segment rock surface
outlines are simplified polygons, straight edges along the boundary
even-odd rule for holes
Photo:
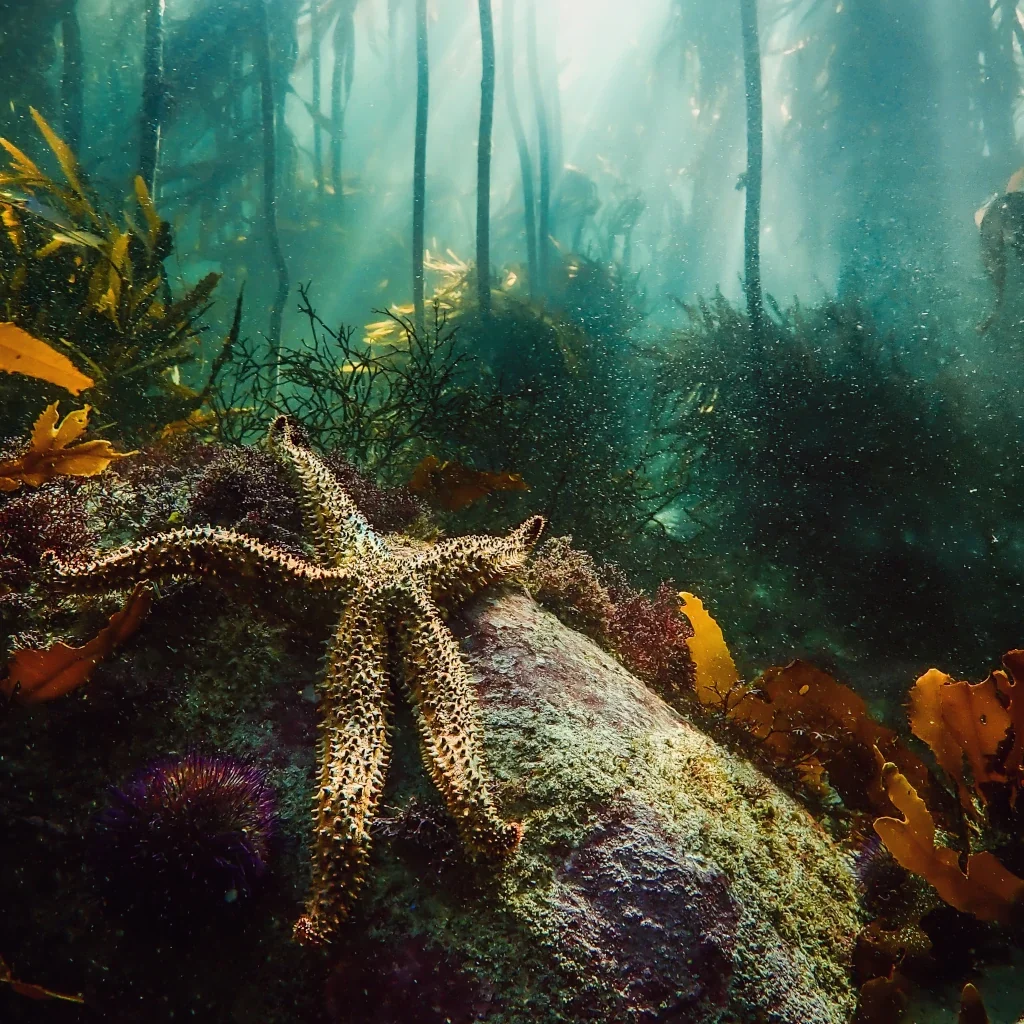
[[[642,1024],[845,1024],[854,1014],[847,964],[859,921],[849,861],[805,811],[754,768],[686,722],[605,653],[514,589],[485,596],[453,621],[478,682],[487,755],[502,813],[525,824],[524,842],[514,858],[499,866],[471,862],[423,769],[411,718],[398,700],[393,755],[363,896],[338,945],[323,953],[295,945],[290,938],[306,889],[317,714],[312,683],[331,623],[286,605],[258,608],[209,586],[171,587],[118,657],[101,665],[91,683],[58,702],[8,710],[0,734],[0,832],[9,836],[10,866],[0,876],[0,951],[20,979],[85,996],[86,1007],[59,1004],[62,1018],[128,1024],[196,1019],[216,1024],[471,1024]],[[224,753],[265,768],[278,797],[278,835],[266,884],[234,902],[204,906],[171,934],[145,915],[120,915],[91,865],[95,814],[109,801],[109,789],[151,762],[189,750]],[[39,1004],[0,984],[0,1021],[37,1021]],[[102,623],[107,608],[89,612]]]
[[[847,964],[860,923],[850,862],[805,810],[756,770],[685,721],[606,654],[519,593],[507,592],[473,604],[455,625],[479,682],[489,760],[504,813],[522,820],[527,831],[519,854],[501,870],[462,866],[460,853],[437,839],[445,826],[425,816],[412,827],[408,815],[391,820],[364,912],[375,944],[369,954],[353,939],[333,979],[337,1020],[356,1020],[373,1003],[380,1021],[453,1021],[778,1022],[782,1024],[838,1024],[851,1020],[855,1004]],[[366,992],[367,1006],[336,996],[355,990]]]

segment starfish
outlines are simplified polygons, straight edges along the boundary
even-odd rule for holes
[[[338,623],[328,649],[325,674],[319,683],[318,778],[314,804],[312,881],[305,911],[294,927],[295,938],[308,944],[328,944],[352,909],[369,857],[371,824],[379,802],[390,752],[391,691],[388,654],[394,648],[430,775],[444,799],[465,844],[480,857],[496,859],[513,853],[521,837],[521,825],[504,821],[497,812],[484,759],[476,699],[457,643],[444,621],[439,606],[455,603],[487,584],[501,580],[522,565],[545,527],[542,517],[532,517],[506,537],[466,536],[416,548],[403,539],[375,532],[319,456],[297,440],[288,417],[278,417],[269,428],[267,445],[290,471],[300,495],[305,527],[315,547],[315,559],[306,559],[233,530],[205,527],[177,529],[74,563],[50,559],[53,580],[80,592],[115,589],[146,580],[208,575],[302,585],[327,596],[338,605]]]

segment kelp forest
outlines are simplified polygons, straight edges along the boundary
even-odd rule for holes
[[[1024,3],[998,0],[0,0],[0,916],[0,1020],[493,1024],[897,1024],[1021,1024],[1024,1002],[1024,418],[1016,382],[1024,362]]]

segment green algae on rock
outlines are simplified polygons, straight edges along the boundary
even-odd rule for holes
[[[366,910],[375,946],[372,958],[361,955],[362,933],[345,942],[340,970],[346,990],[357,986],[372,1000],[387,992],[385,1020],[407,1020],[398,992],[412,975],[440,988],[438,1020],[541,1021],[775,1021],[796,1024],[840,1024],[851,1019],[855,1000],[846,968],[860,921],[849,859],[799,805],[753,767],[686,722],[600,649],[519,594],[508,593],[470,607],[461,625],[471,665],[479,677],[487,750],[503,811],[525,822],[522,849],[497,877],[482,878],[471,898],[401,861],[379,874]],[[353,1021],[365,1009],[356,998],[335,1019]]]

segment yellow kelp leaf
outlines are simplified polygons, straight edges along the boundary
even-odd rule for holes
[[[85,1003],[84,995],[79,994],[71,994],[59,992],[34,983],[23,982],[15,978],[10,968],[1,956],[0,958],[0,983],[10,985],[13,991],[19,995],[35,1000],[55,1000],[81,1004]]]
[[[85,192],[78,174],[78,167],[77,162],[70,148],[53,130],[46,120],[34,107],[30,107],[30,112],[37,126],[56,157],[68,182],[80,198],[84,201],[91,214],[91,207],[86,200]]]
[[[147,225],[147,233],[146,244],[151,251],[156,244],[162,221],[156,211],[144,179],[137,174],[134,181],[135,193]]]
[[[20,222],[12,206],[7,204],[0,204],[0,217],[9,238],[16,251],[20,252],[23,244],[23,233]]]
[[[996,755],[1011,726],[1010,716],[1002,705],[994,675],[976,685],[957,680],[933,667],[919,678],[910,693],[909,716],[912,732],[929,746],[941,767],[955,781],[964,809],[973,814],[971,788],[983,805],[987,802],[979,784],[1006,782],[1006,776],[998,767]]]
[[[1024,907],[1024,881],[1010,872],[988,851],[967,856],[966,872],[961,870],[957,851],[935,844],[935,820],[916,790],[890,761],[882,767],[882,777],[891,802],[903,814],[903,818],[880,817],[874,821],[874,828],[893,857],[900,865],[930,882],[944,901],[960,911],[972,914],[982,920],[1009,923],[1019,907]]]
[[[76,395],[81,391],[92,386],[94,381],[76,369],[68,358],[13,323],[0,323],[0,370],[20,373],[56,384]]]
[[[403,341],[405,332],[403,326],[397,321],[391,318],[371,323],[365,325],[364,343],[370,345],[379,345],[383,344],[396,345]]]
[[[136,452],[117,453],[108,440],[94,440],[67,447],[85,431],[90,407],[86,406],[69,414],[58,424],[58,402],[46,407],[34,425],[29,449],[23,456],[0,463],[0,491],[14,491],[24,484],[37,487],[56,476],[63,475],[85,477],[97,475],[105,470],[113,460],[136,454]]]
[[[990,1024],[990,1020],[978,989],[972,983],[966,983],[961,994],[961,1004],[958,1019],[958,1024]]]
[[[59,233],[54,235],[50,242],[49,242],[36,251],[35,256],[37,260],[42,260],[59,249],[69,241],[66,237]]]
[[[0,682],[0,691],[8,698],[27,704],[41,703],[63,696],[87,682],[98,664],[106,659],[136,631],[152,606],[152,589],[149,583],[138,584],[124,608],[110,617],[108,624],[89,642],[82,647],[76,648],[59,641],[44,649],[19,649],[8,662],[6,674]]]
[[[110,259],[113,268],[124,274],[127,269],[127,257],[130,234],[126,232],[120,232],[115,229],[111,246]],[[121,281],[112,271],[111,276],[112,283],[116,280]]]
[[[15,145],[4,138],[0,137],[0,144],[9,154],[17,171],[23,177],[36,180],[45,180],[45,176],[29,157]]]
[[[719,625],[695,595],[681,591],[679,595],[682,602],[680,610],[687,618],[692,626],[694,635],[686,640],[695,668],[695,692],[703,704],[722,704],[730,690],[739,682],[740,677]]]
[[[218,417],[215,411],[207,409],[193,409],[186,418],[167,423],[163,428],[159,440],[166,440],[174,436],[188,432],[216,426],[218,422]],[[242,410],[227,410],[228,413],[233,412],[238,413]]]

